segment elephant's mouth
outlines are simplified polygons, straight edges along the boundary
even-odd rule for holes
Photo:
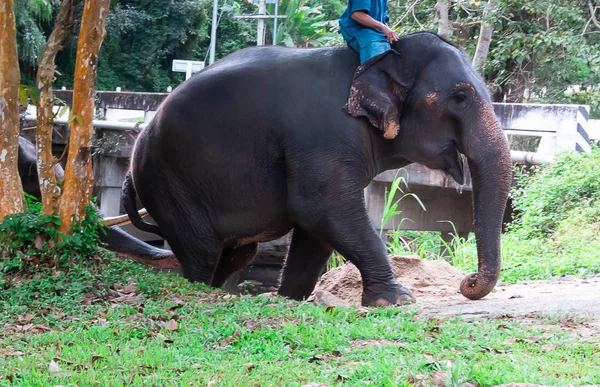
[[[442,153],[442,157],[445,167],[444,165],[443,171],[447,174],[451,176],[459,185],[463,185],[465,181],[464,157],[459,151],[456,144],[452,143],[452,146]]]

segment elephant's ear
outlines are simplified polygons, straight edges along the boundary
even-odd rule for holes
[[[406,82],[402,79],[401,56],[396,50],[389,50],[383,54],[371,59],[359,67],[356,71],[345,108],[346,112],[354,117],[367,117],[372,125],[380,129],[386,139],[394,139],[397,135],[400,128],[400,117],[405,91],[407,87]]]

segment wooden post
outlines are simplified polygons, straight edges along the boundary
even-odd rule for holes
[[[59,214],[63,223],[58,230],[66,233],[71,231],[74,223],[82,220],[84,213],[84,209],[90,202],[93,186],[93,177],[91,148],[93,132],[93,120],[95,108],[96,74],[99,50],[106,33],[105,26],[110,0],[86,0],[84,7],[78,44],[73,95],[73,105],[71,121],[71,130],[69,146],[69,155],[67,163],[63,193],[60,203]]]
[[[20,73],[16,43],[16,29],[13,0],[4,0],[0,5],[0,169],[1,173],[0,180],[0,223],[8,215],[25,211],[23,190],[18,171],[18,138],[20,130],[18,101],[19,97]]]
[[[259,46],[264,45],[265,29],[265,19],[263,18],[259,18],[257,24],[257,46]],[[262,16],[266,14],[266,0],[259,0],[259,7],[258,14]]]

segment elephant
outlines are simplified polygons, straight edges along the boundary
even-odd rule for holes
[[[153,119],[136,139],[122,193],[122,202],[134,226],[164,236],[180,263],[186,279],[220,288],[230,274],[246,266],[256,253],[258,243],[274,240],[292,231],[291,245],[283,270],[278,294],[296,300],[306,299],[313,291],[320,273],[335,249],[359,269],[363,283],[362,304],[366,306],[402,305],[415,302],[414,295],[394,277],[386,248],[367,214],[363,190],[377,174],[417,162],[431,169],[443,171],[460,184],[464,184],[463,155],[470,169],[473,185],[474,226],[478,256],[478,272],[467,275],[459,287],[462,294],[473,301],[485,297],[496,285],[500,271],[500,242],[502,222],[512,176],[510,149],[495,115],[488,90],[463,50],[433,33],[421,32],[402,37],[390,50],[360,65],[358,55],[348,47],[309,48],[253,47],[234,52],[186,80],[164,100]],[[136,212],[136,194],[157,225],[146,224]]]
[[[157,248],[142,241],[132,236],[116,226],[111,226],[106,229],[106,234],[100,233],[99,237],[102,242],[106,244],[107,249],[130,258],[137,261],[149,264],[158,268],[170,268],[178,266],[172,251]],[[36,165],[36,154],[35,145],[24,137],[19,136],[18,169],[24,191],[29,194],[39,199],[41,196]],[[55,164],[55,176],[58,181],[64,179],[64,172],[63,167],[59,164]]]

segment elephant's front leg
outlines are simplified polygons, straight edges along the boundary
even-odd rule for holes
[[[316,285],[320,276],[325,268],[328,260],[333,252],[332,248],[318,238],[310,234],[300,227],[295,227],[293,233],[290,247],[282,274],[281,280],[281,284],[278,291],[279,294],[293,299],[300,300],[304,299],[310,296]]]
[[[411,292],[396,280],[392,270],[385,245],[377,233],[367,214],[362,188],[352,193],[346,191],[335,194],[330,193],[323,197],[311,201],[315,207],[304,212],[305,216],[301,216],[301,223],[310,223],[302,225],[308,230],[314,230],[324,237],[321,238],[354,264],[360,271],[363,283],[363,289],[362,304],[366,306],[384,306],[392,304],[401,305],[416,302]]]

